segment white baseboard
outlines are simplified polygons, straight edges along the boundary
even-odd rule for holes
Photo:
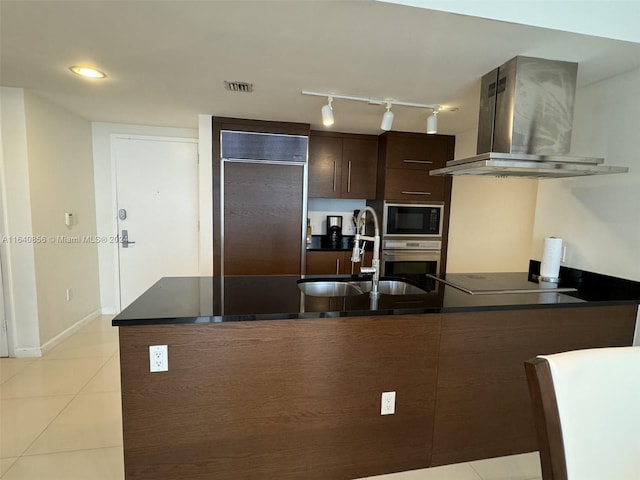
[[[14,351],[14,356],[17,358],[29,358],[40,357],[42,356],[42,352],[41,348],[37,347],[31,348],[16,348]]]
[[[77,331],[91,321],[99,317],[101,314],[100,310],[95,310],[88,315],[84,317],[71,326],[66,329],[48,341],[40,347],[41,355],[52,349]]]

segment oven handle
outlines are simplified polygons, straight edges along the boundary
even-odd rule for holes
[[[382,254],[383,260],[388,261],[435,261],[439,261],[441,257],[441,250],[395,250],[393,251],[383,251]]]

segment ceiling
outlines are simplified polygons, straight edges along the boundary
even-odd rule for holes
[[[480,76],[516,55],[521,55],[579,62],[578,87],[640,67],[640,44],[370,0],[267,1],[98,1],[0,1],[0,85],[28,89],[92,121],[197,128],[198,114],[308,123],[321,130],[320,109],[327,99],[300,94],[304,90],[455,107],[458,112],[445,111],[439,115],[439,133],[456,134],[476,128]],[[344,100],[334,100],[335,131],[378,134],[384,106]],[[393,130],[424,132],[428,110],[396,106]],[[84,80],[69,73],[68,66],[80,64],[94,65],[108,74],[104,80]],[[231,92],[224,89],[224,80],[252,82],[254,93]]]

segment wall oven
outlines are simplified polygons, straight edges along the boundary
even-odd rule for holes
[[[383,202],[383,220],[381,268],[383,275],[404,277],[435,292],[438,286],[436,281],[427,276],[428,273],[439,277],[442,258],[442,237],[444,213],[444,204],[440,202],[428,203],[405,203]]]
[[[441,241],[386,239],[383,242],[382,258],[381,259],[383,276],[397,276],[405,278],[419,285],[424,285],[431,291],[437,291],[437,282],[426,275],[429,274],[438,277],[441,259]]]

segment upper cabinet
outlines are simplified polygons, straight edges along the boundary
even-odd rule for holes
[[[346,134],[342,133],[312,131],[309,140],[308,187],[308,197],[325,198],[338,198],[371,199],[376,198],[376,181],[378,146],[378,137],[373,135]]]
[[[445,177],[433,177],[428,174],[430,170],[444,167],[446,162],[453,159],[455,144],[455,137],[446,135],[432,135],[403,132],[386,132],[378,137],[379,147],[377,193],[377,199],[401,201],[445,201],[448,193],[447,182],[451,181]]]

